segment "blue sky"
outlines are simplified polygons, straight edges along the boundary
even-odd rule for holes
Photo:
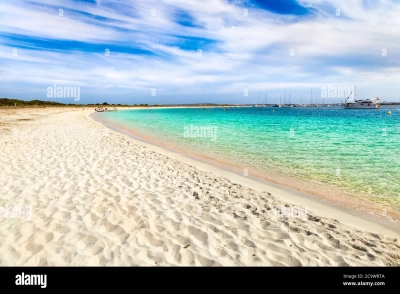
[[[280,98],[290,94],[293,102],[309,102],[311,89],[314,101],[322,101],[321,94],[324,87],[350,87],[357,85],[358,98],[373,98],[378,96],[385,101],[399,101],[400,59],[400,1],[374,0],[308,0],[253,0],[117,0],[113,1],[93,0],[1,0],[0,5],[0,96],[28,100],[35,99],[74,103],[73,97],[47,98],[47,87],[80,87],[80,103],[93,103],[102,102],[130,104],[139,103],[157,104],[176,103],[256,103],[268,94],[268,103],[278,103]],[[340,97],[325,99],[334,103],[345,99]]]

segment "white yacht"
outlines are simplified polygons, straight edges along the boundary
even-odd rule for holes
[[[380,108],[380,104],[376,101],[381,100],[377,97],[375,100],[369,99],[356,100],[355,98],[357,94],[356,93],[356,88],[355,86],[353,90],[350,94],[343,105],[344,109],[376,109]]]

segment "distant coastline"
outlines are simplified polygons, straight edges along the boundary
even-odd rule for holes
[[[107,107],[120,107],[124,108],[129,107],[192,107],[250,107],[254,106],[263,107],[271,107],[277,104],[276,103],[270,104],[231,104],[203,103],[181,104],[151,104],[153,105],[145,104],[116,104],[104,102],[102,103],[76,104],[77,103],[62,103],[53,101],[33,100],[26,101],[24,100],[8,98],[0,98],[0,108],[10,108],[15,107],[19,108],[34,107],[100,107],[98,106]],[[323,104],[319,104],[320,107],[331,106],[340,106],[340,103],[334,103],[330,104],[327,103]],[[400,105],[400,102],[382,102],[381,105]],[[307,106],[311,106],[315,107],[315,104],[302,104]]]

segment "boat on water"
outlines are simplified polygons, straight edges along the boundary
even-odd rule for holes
[[[344,109],[377,109],[381,108],[379,102],[376,102],[381,99],[377,96],[376,99],[366,99],[356,100],[355,97],[357,96],[356,91],[356,85],[353,90],[347,98],[343,106]],[[350,96],[351,97],[353,98],[351,100]]]

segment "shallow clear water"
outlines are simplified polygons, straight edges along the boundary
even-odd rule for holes
[[[387,205],[400,212],[400,111],[395,107],[389,107],[376,110],[346,110],[335,107],[280,108],[266,107],[233,108],[226,111],[222,108],[199,108],[124,110],[100,114],[108,120],[160,141],[212,158],[245,168],[262,172],[276,172],[304,179],[312,179],[359,195],[379,203]],[[196,127],[206,129],[202,131],[196,132]],[[388,116],[387,111],[391,110],[392,114]]]

